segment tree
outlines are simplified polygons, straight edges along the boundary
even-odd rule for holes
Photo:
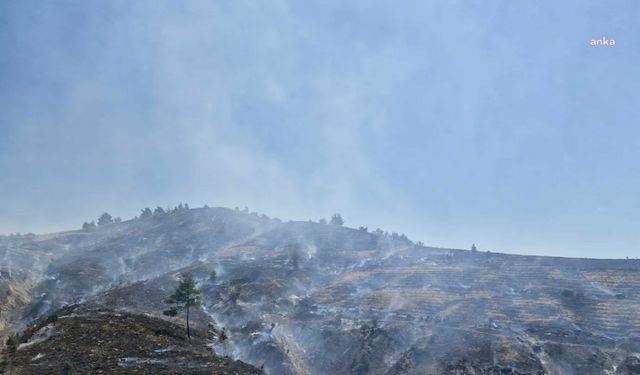
[[[330,223],[331,225],[335,225],[342,226],[344,223],[344,221],[339,213],[335,213],[331,218]]]
[[[114,223],[121,223],[122,221],[123,220],[119,217],[117,217],[113,219]]]
[[[98,222],[98,226],[101,226],[113,223],[113,221],[112,217],[109,213],[105,212],[99,217]]]
[[[90,230],[95,228],[96,226],[95,221],[91,221],[90,223],[88,222],[84,222],[82,226],[82,229],[85,230]]]
[[[320,220],[319,218],[319,223],[322,224],[327,224],[327,222],[325,218],[321,218]]]
[[[471,251],[476,252],[477,250],[477,248],[475,244],[473,244],[471,248]]]
[[[160,215],[165,213],[165,211],[162,207],[158,206],[153,212],[154,215]]]
[[[141,210],[140,218],[142,219],[147,218],[152,216],[153,214],[150,208],[149,209],[148,207]]]
[[[174,307],[164,311],[163,314],[169,316],[177,316],[183,309],[186,313],[187,335],[190,340],[190,331],[189,318],[190,308],[194,307],[195,308],[202,305],[201,297],[202,291],[197,287],[196,283],[191,274],[183,274],[180,282],[174,293],[166,298],[165,299],[165,303],[174,305]]]

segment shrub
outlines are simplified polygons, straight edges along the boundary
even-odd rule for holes
[[[10,351],[14,351],[16,350],[18,346],[18,342],[17,338],[13,335],[10,335],[6,341],[6,345],[9,350]]]

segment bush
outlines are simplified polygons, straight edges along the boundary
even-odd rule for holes
[[[34,328],[32,327],[27,327],[23,332],[22,338],[22,342],[26,342],[32,337],[35,332]]]
[[[174,317],[177,316],[178,312],[176,308],[171,308],[167,310],[165,310],[163,311],[163,315]]]
[[[90,230],[95,228],[96,226],[95,222],[93,221],[89,222],[84,222],[82,226],[82,229],[85,230]]]
[[[570,298],[575,296],[575,295],[574,291],[566,289],[565,289],[561,292],[561,296],[566,298]]]
[[[18,346],[18,342],[17,338],[13,335],[11,337],[10,335],[6,341],[6,345],[9,351],[14,351],[16,350]]]
[[[225,341],[228,337],[226,333],[226,331],[223,327],[221,334],[220,335],[220,341]]]
[[[73,367],[71,363],[67,361],[67,362],[64,363],[63,367],[62,374],[72,374],[73,372]]]

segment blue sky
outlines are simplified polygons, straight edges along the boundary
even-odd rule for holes
[[[192,205],[242,206],[285,219],[318,219],[341,211],[348,225],[404,232],[411,238],[434,246],[468,248],[475,242],[480,249],[515,253],[597,257],[640,257],[640,15],[640,4],[636,1],[362,1],[146,1],[3,1],[0,9],[0,232],[47,232],[74,228],[106,211],[127,218],[138,214],[141,207],[188,202]],[[590,38],[615,38],[616,47],[590,47]]]

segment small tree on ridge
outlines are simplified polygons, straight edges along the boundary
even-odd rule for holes
[[[99,217],[98,221],[98,225],[101,226],[113,223],[113,219],[111,215],[109,213],[105,212]]]
[[[140,218],[147,218],[152,216],[153,214],[150,208],[149,209],[148,207],[141,210]]]
[[[341,226],[344,224],[344,220],[338,212],[331,217],[330,224],[332,225],[336,225]]]

